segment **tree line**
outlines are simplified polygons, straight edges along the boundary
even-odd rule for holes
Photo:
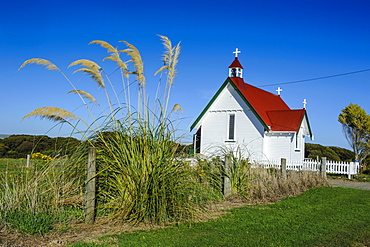
[[[47,155],[51,157],[62,157],[67,155],[71,155],[81,143],[80,141],[72,137],[58,137],[52,138],[45,135],[12,135],[0,140],[0,158],[26,158],[28,154],[37,153],[41,153]]]
[[[61,157],[66,155],[70,156],[82,142],[72,137],[58,137],[52,138],[45,135],[12,135],[0,140],[0,158],[26,158],[27,154],[36,153],[38,152],[53,157]],[[353,161],[355,156],[353,152],[347,149],[336,147],[328,147],[317,144],[307,143],[305,149],[305,158],[319,159],[326,156],[328,160],[339,161]],[[188,153],[192,145],[179,145],[178,154]]]

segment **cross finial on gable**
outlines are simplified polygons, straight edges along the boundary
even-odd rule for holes
[[[235,54],[235,57],[238,57],[238,54],[242,52],[238,50],[238,48],[236,48],[236,49],[233,53]]]
[[[278,94],[279,96],[282,90],[283,91],[279,86],[277,90],[276,90]]]
[[[304,99],[303,104],[303,108],[306,109],[307,102],[306,99]]]

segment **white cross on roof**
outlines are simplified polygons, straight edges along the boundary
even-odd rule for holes
[[[279,86],[277,90],[276,90],[278,93],[279,96],[282,90],[283,91]]]
[[[306,99],[304,99],[303,104],[303,108],[306,109],[307,102]]]
[[[238,57],[238,53],[240,53],[242,52],[237,49],[239,48],[236,48],[235,52],[233,52],[235,55],[235,57]]]

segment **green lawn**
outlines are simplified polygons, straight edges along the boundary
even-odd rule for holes
[[[231,213],[222,218],[208,222],[192,224],[181,224],[176,227],[172,227],[161,230],[134,232],[100,237],[101,244],[76,243],[72,246],[370,246],[370,191],[353,189],[323,187],[310,190],[300,196],[287,198],[277,203],[269,205],[247,206],[242,208],[231,210]]]

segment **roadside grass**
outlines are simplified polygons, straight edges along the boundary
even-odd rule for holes
[[[370,173],[369,175],[367,171],[365,173],[361,173],[357,175],[352,176],[351,179],[348,179],[347,175],[345,174],[327,174],[328,178],[335,179],[350,180],[358,181],[363,182],[370,182]]]
[[[370,191],[336,187],[322,187],[310,190],[298,196],[286,198],[277,203],[266,205],[252,205],[231,210],[226,216],[211,221],[188,224],[179,224],[175,227],[170,227],[160,230],[142,231],[103,236],[95,243],[85,243],[79,242],[71,245],[75,247],[88,246],[368,246],[370,242],[370,226],[369,222],[370,216]]]

